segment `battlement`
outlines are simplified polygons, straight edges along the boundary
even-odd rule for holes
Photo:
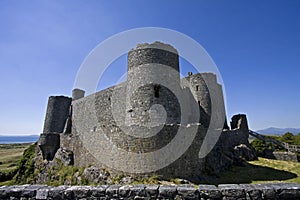
[[[161,64],[169,66],[179,72],[179,58],[177,50],[170,45],[165,44],[158,42],[156,42],[152,44],[143,43],[145,44],[136,45],[138,46],[134,49],[131,49],[128,54],[128,71],[132,70],[136,67],[146,64],[153,63]]]

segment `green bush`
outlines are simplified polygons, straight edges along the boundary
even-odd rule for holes
[[[34,144],[30,146],[24,151],[23,156],[19,163],[18,164],[16,175],[14,179],[17,184],[24,184],[33,183],[34,179],[34,159],[36,155],[36,144]]]
[[[268,147],[264,141],[258,139],[254,139],[251,143],[252,146],[255,150],[258,156],[263,156],[264,152],[265,149],[268,148]]]
[[[12,180],[16,173],[17,169],[8,169],[10,170],[6,170],[0,171],[0,182],[2,182]]]

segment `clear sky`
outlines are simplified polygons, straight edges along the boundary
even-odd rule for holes
[[[239,113],[247,113],[250,127],[254,130],[270,127],[300,127],[300,25],[300,1],[293,0],[271,1],[214,0],[200,1],[168,1],[164,0],[134,1],[102,1],[98,0],[78,1],[65,0],[55,1],[44,1],[0,0],[0,134],[41,134],[46,108],[47,100],[50,95],[70,95],[79,66],[90,51],[100,42],[117,33],[133,28],[150,26],[167,28],[179,31],[193,38],[205,48],[217,65],[223,77],[227,95],[227,112],[228,116]],[[126,63],[124,58],[106,79],[113,80],[114,73],[126,71]]]

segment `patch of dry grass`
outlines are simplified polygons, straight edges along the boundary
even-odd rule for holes
[[[9,170],[15,168],[20,160],[22,156],[25,149],[29,147],[30,144],[28,143],[24,144],[0,144],[0,170]]]

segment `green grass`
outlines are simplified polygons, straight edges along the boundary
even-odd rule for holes
[[[13,179],[17,172],[20,161],[23,157],[23,152],[30,146],[30,142],[25,144],[0,144],[0,182],[0,186],[3,185],[11,185],[16,183]]]
[[[23,153],[24,150],[30,146],[30,143],[26,143],[24,144],[0,144],[0,171],[14,169],[16,168],[18,163],[22,157]]]
[[[276,179],[275,181],[287,182],[291,182],[300,183],[300,163],[294,162],[284,161],[268,159],[263,158],[259,158],[259,159],[260,160],[249,162],[255,165],[261,165],[259,166],[269,167],[278,170],[282,170],[286,172],[293,173],[296,177],[289,179],[284,180],[280,180],[280,176],[277,181]]]
[[[264,158],[260,158],[256,161],[251,161],[245,166],[235,166],[228,170],[220,174],[219,178],[214,179],[209,181],[214,184],[233,183],[239,184],[240,183],[249,183],[253,184],[256,183],[279,182],[291,182],[300,183],[300,163],[277,160],[266,159]]]

